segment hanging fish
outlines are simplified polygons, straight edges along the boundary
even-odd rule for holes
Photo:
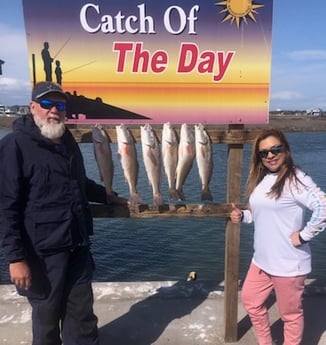
[[[213,199],[209,186],[213,170],[213,163],[212,148],[211,141],[203,125],[199,124],[195,126],[195,137],[196,155],[196,159],[200,178],[202,187],[201,194],[201,200],[208,200],[212,201]]]
[[[137,191],[138,174],[139,170],[139,166],[137,158],[137,154],[134,140],[128,128],[123,124],[116,126],[117,141],[118,147],[118,157],[121,163],[124,174],[125,179],[128,184],[129,188],[130,196],[129,201],[131,205],[139,204],[143,202],[140,196]]]
[[[193,132],[191,127],[186,124],[182,124],[180,132],[180,140],[178,150],[178,162],[176,170],[176,188],[180,199],[185,201],[185,197],[183,191],[183,187],[186,179],[192,167],[195,156],[195,140]]]
[[[101,182],[102,180],[106,189],[106,193],[111,197],[114,193],[112,190],[113,177],[114,173],[114,167],[112,157],[112,152],[110,146],[109,139],[104,129],[100,124],[96,124],[92,130],[92,137],[94,153],[99,171]]]
[[[158,206],[164,204],[164,200],[160,191],[161,173],[161,153],[158,141],[154,132],[152,128],[149,124],[145,124],[144,126],[140,126],[141,134],[141,139],[143,158],[144,164],[148,179],[152,187],[153,195],[153,205]]]
[[[162,137],[162,157],[164,170],[167,177],[169,192],[169,200],[178,200],[179,196],[176,190],[176,171],[178,159],[178,145],[179,145],[177,136],[176,132],[170,123],[163,124]]]

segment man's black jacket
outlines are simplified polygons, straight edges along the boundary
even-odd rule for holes
[[[89,201],[106,203],[106,195],[104,187],[87,178],[81,152],[70,131],[66,129],[62,141],[63,145],[57,145],[42,136],[39,129],[34,123],[30,115],[15,120],[13,130],[0,141],[0,236],[5,257],[11,263],[25,258],[27,252],[30,248],[39,255],[46,255],[77,246],[86,246],[90,244],[89,237],[93,232],[92,216],[90,212]]]

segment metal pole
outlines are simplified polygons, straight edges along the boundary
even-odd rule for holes
[[[36,70],[35,65],[36,67],[35,62],[35,55],[33,52],[32,57],[32,66],[33,82],[33,86],[35,86],[36,82]]]

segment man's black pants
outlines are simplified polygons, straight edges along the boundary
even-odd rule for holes
[[[97,318],[94,314],[93,309],[93,293],[91,283],[94,266],[92,257],[88,247],[82,247],[74,251],[67,251],[40,258],[35,258],[30,262],[32,273],[32,285],[31,289],[22,294],[26,295],[32,307],[33,341],[33,345],[61,345],[62,341],[66,345],[99,345],[97,323]]]

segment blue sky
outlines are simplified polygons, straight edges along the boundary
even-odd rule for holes
[[[317,0],[310,2],[299,2],[295,0],[274,0],[272,47],[272,62],[271,79],[270,110],[280,109],[289,110],[304,110],[314,107],[319,107],[326,111],[326,89],[324,83],[326,72],[326,27],[323,10],[325,1]],[[4,60],[3,73],[0,77],[0,104],[10,105],[19,104],[28,104],[30,98],[31,88],[28,65],[27,49],[21,0],[1,0],[0,11],[0,59]],[[257,58],[253,54],[253,59]]]

